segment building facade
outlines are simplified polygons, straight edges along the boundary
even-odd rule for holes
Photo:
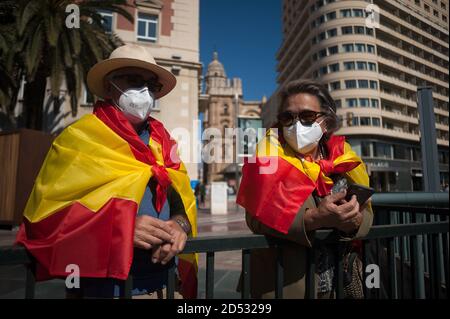
[[[173,73],[177,79],[177,85],[169,94],[156,102],[151,116],[163,122],[169,133],[177,128],[186,129],[190,134],[190,141],[198,138],[197,120],[198,116],[198,101],[202,66],[199,60],[199,0],[154,0],[140,1],[128,0],[130,6],[126,8],[134,18],[134,23],[131,23],[123,17],[111,12],[101,12],[107,31],[115,33],[123,42],[137,44],[146,47],[155,58],[157,63]],[[70,98],[66,93],[64,83],[60,91],[61,105],[59,114],[53,114],[52,102],[47,98],[44,103],[44,127],[47,132],[56,133],[86,114],[91,113],[93,109],[94,98],[87,89],[83,87],[83,93],[79,100],[78,113],[74,118],[71,113]],[[185,162],[190,178],[194,181],[198,179],[198,165],[191,160]],[[50,82],[46,86],[50,88]],[[18,108],[20,113],[20,104]]]
[[[245,128],[246,123],[256,122],[260,121],[261,109],[262,101],[244,101],[243,96],[242,80],[239,78],[227,78],[224,66],[219,60],[217,52],[214,52],[213,59],[208,65],[204,80],[205,91],[200,98],[200,110],[203,114],[203,121],[202,125],[204,129],[215,128],[221,133],[222,137],[221,142],[223,151],[220,162],[206,163],[203,166],[203,183],[209,183],[215,181],[220,181],[227,180],[232,188],[235,184],[235,176],[236,166],[225,159],[225,152],[229,152],[235,159],[236,145],[234,139],[226,139],[226,130],[237,127]],[[239,164],[243,162],[241,157]],[[205,142],[209,143],[211,141],[207,140]]]
[[[448,0],[396,0],[362,1],[313,0],[305,1],[283,0],[283,42],[277,54],[279,89],[292,80],[304,78],[314,78],[327,85],[336,103],[342,127],[337,133],[347,136],[349,142],[367,164],[372,186],[378,191],[406,191],[422,189],[421,159],[417,99],[417,88],[421,86],[432,87],[441,177],[441,185],[448,184],[449,142],[449,129],[448,125],[449,109],[448,67],[449,61]],[[279,101],[276,91],[263,110],[264,125],[268,126],[275,118]],[[371,20],[371,9],[375,10],[375,19]]]

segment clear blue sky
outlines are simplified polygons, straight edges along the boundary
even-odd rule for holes
[[[243,84],[244,96],[245,100],[259,100],[264,94],[268,97],[273,93],[276,87],[276,53],[281,43],[282,30],[281,23],[282,0],[200,0],[200,58],[204,65],[204,74],[216,47],[219,54],[219,59],[223,64],[228,77],[241,77]]]

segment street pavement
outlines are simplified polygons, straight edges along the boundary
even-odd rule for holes
[[[228,204],[228,213],[225,215],[212,215],[208,203],[198,209],[198,236],[221,236],[250,233],[246,225],[244,213],[242,209],[238,209],[234,202],[234,198],[230,198]],[[241,251],[230,251],[228,252],[219,252],[215,254],[214,291],[214,298],[238,299],[241,295],[235,290],[239,279],[241,266]],[[14,266],[0,266],[0,299],[8,299],[23,298],[25,294],[25,268],[21,265]],[[63,280],[51,280],[36,284],[35,298],[64,298],[65,290]],[[198,298],[205,298],[205,264],[206,254],[199,254],[199,270],[198,274],[199,290]],[[14,242],[15,236],[17,232],[17,228],[12,230],[0,230],[0,247],[5,246],[11,246]]]

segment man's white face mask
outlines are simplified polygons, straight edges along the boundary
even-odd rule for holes
[[[145,121],[149,116],[154,103],[154,98],[153,94],[149,91],[147,87],[137,88],[131,88],[123,91],[116,85],[111,81],[110,82],[121,94],[118,103],[115,100],[114,102],[117,106],[129,120],[134,123],[140,123]]]
[[[319,122],[321,123],[315,122],[309,126],[302,125],[300,121],[296,121],[296,123],[292,125],[287,127],[283,127],[283,134],[284,138],[291,148],[295,151],[301,154],[305,154],[309,152],[315,148],[318,144],[323,135],[322,129],[320,125],[323,121]]]

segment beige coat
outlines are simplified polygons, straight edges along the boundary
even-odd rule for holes
[[[306,232],[304,222],[304,213],[306,209],[317,207],[311,194],[307,199],[297,214],[292,225],[287,234],[283,234],[259,222],[248,213],[246,213],[246,221],[248,226],[254,233],[268,235],[289,240],[283,247],[284,279],[284,283],[283,298],[298,298],[303,299],[305,296],[305,276],[307,268],[307,249],[313,246],[314,232]],[[251,256],[251,269],[250,273],[251,277],[251,294],[252,298],[275,298],[275,279],[276,249],[257,249],[252,251]],[[366,209],[363,212],[363,220],[357,232],[353,238],[341,238],[346,241],[363,237],[367,234],[372,224],[373,218],[372,210]],[[315,281],[317,284],[317,277]]]

